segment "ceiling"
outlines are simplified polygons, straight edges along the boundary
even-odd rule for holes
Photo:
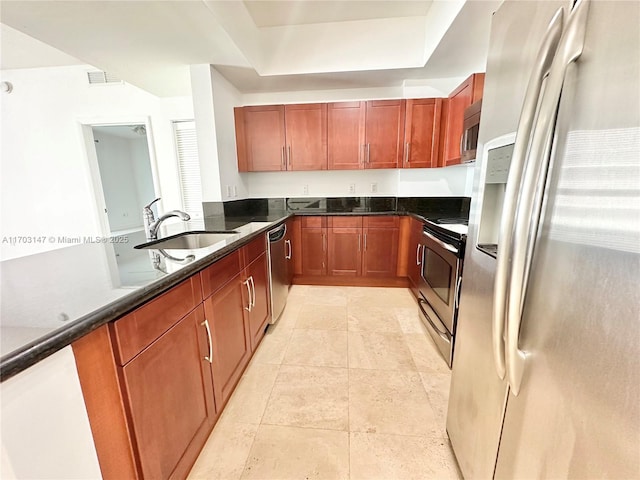
[[[46,0],[1,0],[0,18],[3,25],[0,31],[2,43],[2,69],[87,63],[162,97],[190,95],[189,65],[212,64],[242,92],[294,91],[397,86],[414,80],[462,77],[485,68],[490,21],[501,0],[363,0],[341,1],[291,0],[287,1],[149,0],[102,1]]]

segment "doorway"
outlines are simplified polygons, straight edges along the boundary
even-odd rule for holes
[[[143,230],[143,207],[159,196],[155,186],[148,135],[148,126],[142,123],[112,125],[86,125],[88,139],[93,146],[93,152],[88,145],[89,157],[94,157],[94,181],[97,197],[102,194],[103,202],[98,198],[98,209],[104,212],[101,219],[103,232],[111,236]]]

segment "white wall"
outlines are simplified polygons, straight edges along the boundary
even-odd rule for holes
[[[138,193],[138,187],[133,167],[132,148],[132,140],[108,134],[94,130],[95,147],[99,166],[102,185],[108,212],[109,225],[112,232],[142,226],[142,218],[140,214],[142,207]]]
[[[1,130],[2,144],[0,152],[1,170],[1,188],[0,225],[2,236],[53,236],[98,235],[101,230],[82,137],[79,124],[122,122],[133,118],[150,118],[152,138],[160,181],[160,192],[163,197],[162,210],[181,208],[181,200],[171,120],[193,118],[191,97],[162,99],[128,84],[89,86],[86,79],[87,65],[31,69],[3,70],[0,74],[1,80],[12,82],[14,89],[10,94],[2,93],[0,99]],[[0,243],[0,258],[4,259],[17,257],[65,246],[55,243],[46,242],[16,245]]]
[[[100,479],[101,475],[92,435],[71,347],[66,347],[1,384],[0,390],[2,399],[1,414],[2,461],[0,465],[0,478],[8,479]]]
[[[136,186],[136,191],[138,198],[138,205],[144,206],[155,198],[155,194],[153,182],[153,176],[151,168],[148,147],[148,142],[146,136],[142,136],[129,142],[133,173]],[[141,216],[139,225],[143,224]]]

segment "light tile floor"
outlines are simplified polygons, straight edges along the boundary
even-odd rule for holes
[[[417,305],[409,290],[392,288],[292,286],[285,312],[276,324],[270,327],[189,475],[193,479],[255,479],[270,480],[339,479],[388,480],[415,479],[461,479],[446,436],[445,428],[450,372],[437,352],[418,316]]]

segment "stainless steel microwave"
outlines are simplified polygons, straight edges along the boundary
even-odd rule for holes
[[[477,147],[482,101],[480,100],[467,107],[464,112],[463,129],[461,141],[461,162],[464,163],[470,162],[475,160]]]

